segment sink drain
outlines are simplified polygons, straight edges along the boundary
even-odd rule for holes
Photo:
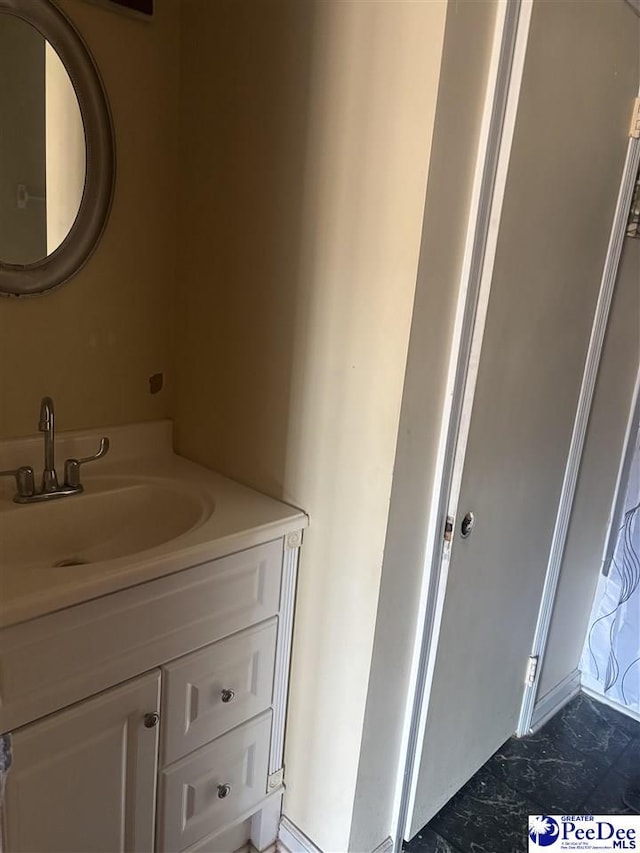
[[[65,567],[86,565],[90,561],[75,557],[68,558],[63,559],[53,564],[53,567]]]

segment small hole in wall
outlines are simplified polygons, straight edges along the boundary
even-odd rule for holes
[[[149,379],[149,388],[151,394],[155,394],[161,391],[163,387],[163,373],[157,373],[152,375]]]

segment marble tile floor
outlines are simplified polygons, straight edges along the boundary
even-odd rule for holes
[[[435,817],[404,848],[407,853],[524,853],[527,849],[527,819],[529,814],[640,814],[640,723],[580,693],[539,731],[530,737],[508,740]]]

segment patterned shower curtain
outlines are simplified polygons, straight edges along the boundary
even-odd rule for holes
[[[616,545],[608,576],[600,576],[581,664],[583,685],[640,715],[640,435],[639,431],[631,467],[622,522],[618,531]]]

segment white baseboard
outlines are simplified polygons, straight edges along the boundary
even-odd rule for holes
[[[280,828],[278,842],[278,850],[284,853],[322,853],[322,851],[291,821],[285,816],[283,816],[280,823]]]
[[[532,716],[530,734],[538,730],[580,692],[580,671],[577,669],[572,672],[542,697],[536,701]]]
[[[288,817],[284,816],[281,818],[279,837],[277,844],[277,849],[278,853],[323,853]],[[393,849],[393,839],[389,837],[374,849],[373,853],[392,853]]]
[[[582,686],[582,692],[599,702],[639,722],[640,722],[640,713],[608,697],[583,685]]]
[[[390,836],[374,849],[373,853],[392,853],[394,846],[393,839]]]

